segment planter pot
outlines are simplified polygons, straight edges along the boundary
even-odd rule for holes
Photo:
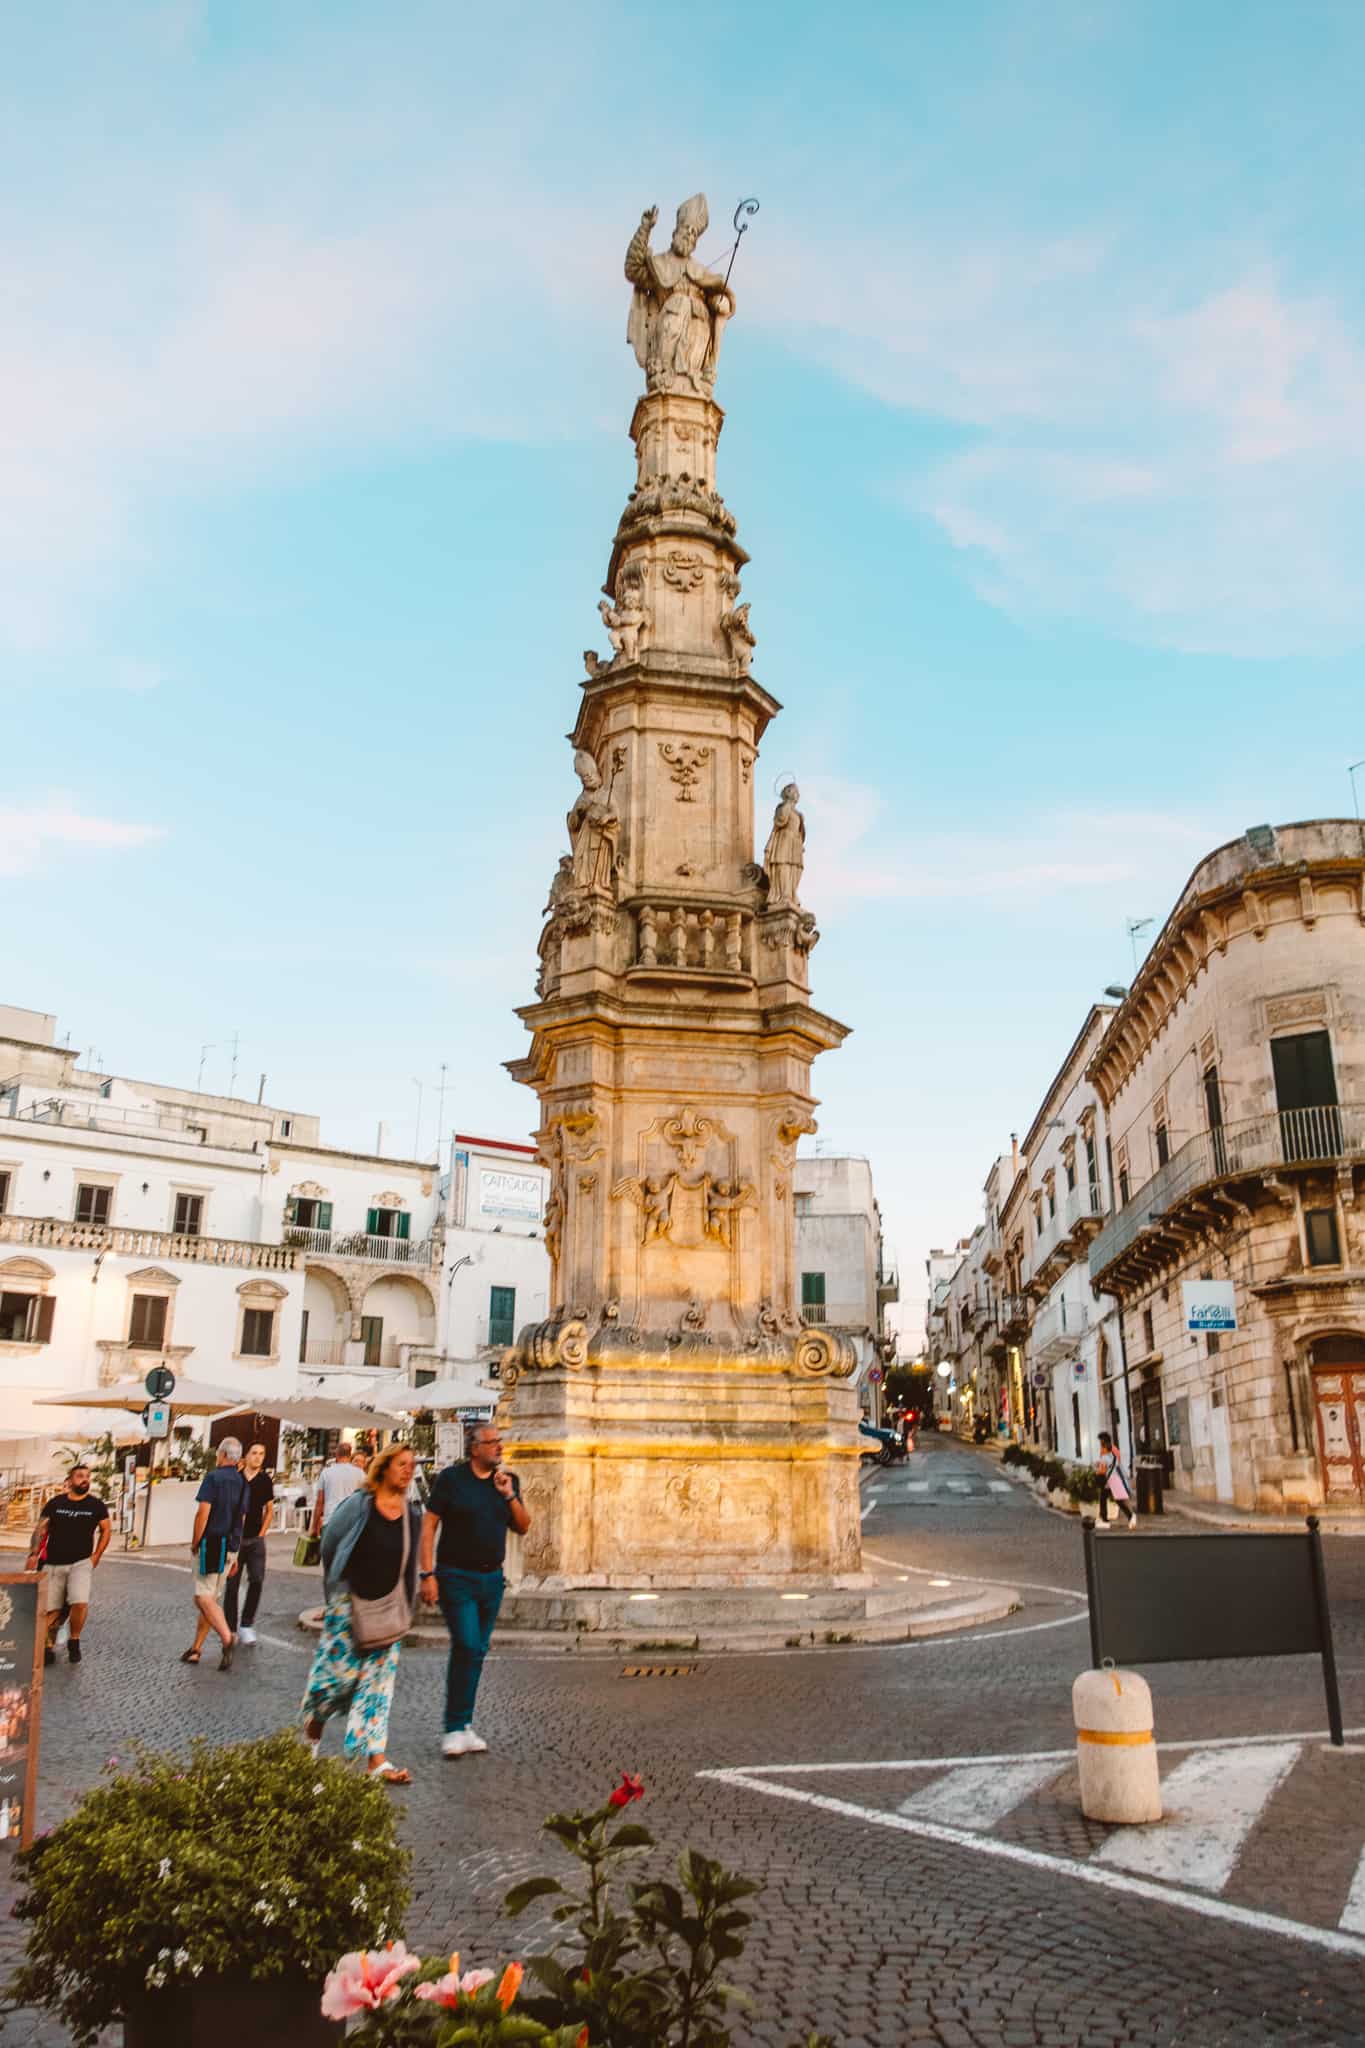
[[[263,1980],[229,1977],[197,1980],[147,1994],[124,2019],[124,2048],[243,2048],[247,2042],[251,2048],[336,2048],[343,2035],[343,2023],[324,2020],[320,2014],[321,1978],[290,1976]]]

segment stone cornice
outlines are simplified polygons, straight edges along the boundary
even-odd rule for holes
[[[1238,869],[1225,858],[1230,849],[1220,849],[1197,868],[1100,1043],[1086,1071],[1107,1110],[1216,953],[1221,956],[1233,942],[1262,941],[1270,927],[1297,923],[1311,931],[1326,917],[1347,917],[1365,925],[1365,864],[1352,821],[1323,821],[1320,825],[1280,828],[1282,859]],[[1295,834],[1337,837],[1339,844],[1312,857],[1292,858]]]

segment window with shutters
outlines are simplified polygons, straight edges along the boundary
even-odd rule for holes
[[[1304,1216],[1305,1236],[1309,1266],[1340,1265],[1341,1257],[1337,1215],[1334,1208],[1305,1209]]]
[[[1150,1308],[1142,1310],[1142,1319],[1143,1337],[1146,1353],[1150,1355],[1155,1350],[1153,1314]]]
[[[826,1277],[824,1271],[816,1272],[803,1272],[801,1276],[801,1300],[803,1320],[816,1323],[824,1322],[826,1302]]]
[[[131,1302],[130,1324],[128,1342],[130,1347],[161,1350],[165,1342],[168,1303],[165,1295],[133,1294]]]
[[[383,1317],[361,1316],[361,1339],[364,1346],[363,1362],[368,1368],[379,1368],[382,1359]]]
[[[490,1290],[488,1328],[488,1341],[490,1345],[505,1346],[511,1345],[515,1339],[515,1288],[491,1285]]]
[[[113,1189],[107,1185],[77,1184],[74,1219],[77,1223],[99,1225],[107,1225],[110,1215]]]
[[[8,1207],[11,1177],[8,1172],[0,1172],[0,1215],[6,1214]]]
[[[409,1212],[385,1208],[372,1208],[367,1211],[367,1235],[405,1241],[409,1238],[411,1218]]]
[[[202,1231],[204,1199],[201,1195],[181,1192],[176,1194],[175,1199],[172,1227],[174,1234],[198,1236]]]
[[[51,1340],[55,1306],[54,1298],[27,1292],[7,1291],[0,1294],[0,1342],[15,1343],[44,1344]]]
[[[332,1227],[332,1206],[330,1202],[313,1197],[291,1196],[285,1204],[285,1224],[303,1230],[318,1232],[330,1232]]]
[[[1162,1121],[1156,1125],[1154,1133],[1155,1152],[1158,1168],[1168,1163],[1170,1155],[1168,1126]]]
[[[267,1357],[272,1355],[275,1313],[272,1309],[248,1308],[244,1310],[241,1346],[241,1355]]]

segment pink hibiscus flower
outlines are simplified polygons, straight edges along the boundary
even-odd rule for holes
[[[328,2019],[346,2019],[357,2013],[376,2009],[397,1996],[403,1979],[420,1968],[420,1958],[408,1952],[404,1943],[398,1940],[382,1950],[345,1954],[326,1980],[321,2001],[321,2014]]]

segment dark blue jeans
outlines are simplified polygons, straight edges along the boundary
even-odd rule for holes
[[[445,1732],[470,1727],[481,1673],[505,1589],[503,1571],[472,1571],[450,1567],[437,1567],[439,1599],[451,1641],[446,1687]]]

